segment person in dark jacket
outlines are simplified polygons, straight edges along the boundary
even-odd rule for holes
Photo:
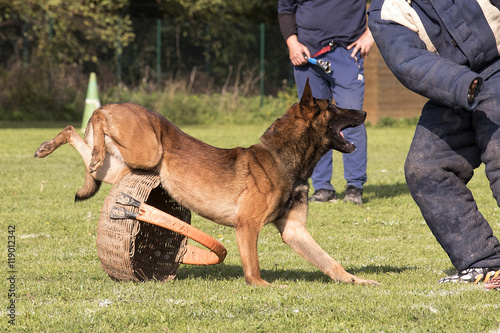
[[[370,30],[385,61],[394,74],[407,88],[428,98],[428,102],[424,105],[405,164],[405,176],[412,196],[419,207],[426,222],[439,243],[446,252],[458,273],[442,278],[439,282],[459,281],[474,282],[486,282],[500,274],[500,245],[485,217],[480,213],[472,194],[467,185],[477,167],[484,163],[487,177],[494,197],[500,203],[500,0],[444,0],[436,1],[414,0],[372,0],[368,14]]]
[[[343,1],[339,0],[278,0],[278,17],[282,33],[288,47],[290,60],[294,66],[294,74],[299,100],[308,77],[314,98],[334,100],[335,104],[342,108],[362,110],[364,94],[364,59],[374,41],[366,25],[366,0]],[[367,138],[365,124],[342,131],[345,138],[356,145],[355,152],[343,155],[344,169],[344,177],[346,181],[345,201],[362,204],[363,186],[367,179]],[[320,202],[336,201],[337,197],[335,189],[331,182],[332,174],[332,153],[330,150],[318,163],[312,175],[312,183],[315,191],[309,200]],[[328,73],[307,61],[310,57],[330,63],[332,71]]]

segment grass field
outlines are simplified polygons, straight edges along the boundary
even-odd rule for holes
[[[349,271],[362,277],[380,281],[380,287],[362,287],[335,283],[283,244],[274,226],[265,226],[259,239],[259,255],[263,278],[277,285],[287,284],[288,288],[256,288],[245,285],[233,230],[207,221],[194,215],[192,224],[216,238],[227,247],[228,255],[224,263],[216,266],[181,266],[175,281],[163,283],[151,282],[143,283],[115,282],[102,270],[96,250],[96,226],[102,203],[110,188],[105,184],[95,198],[74,204],[73,196],[83,183],[84,169],[78,154],[69,146],[40,161],[31,157],[40,143],[54,137],[65,124],[41,127],[31,126],[11,126],[4,124],[0,129],[0,197],[4,205],[0,211],[2,276],[0,283],[1,306],[0,331],[55,332],[421,332],[498,332],[500,327],[500,293],[469,284],[436,284],[438,279],[455,271],[448,259],[431,234],[409,194],[404,180],[403,165],[413,132],[412,128],[369,128],[369,167],[363,207],[343,203],[311,204],[307,228],[319,244]],[[216,146],[227,147],[254,144],[267,126],[221,126],[217,127],[181,127],[187,132]],[[480,168],[470,185],[481,210],[490,221],[496,234],[500,235],[499,210],[491,196],[484,173]],[[337,152],[334,156],[334,184],[342,197],[344,185],[341,157]],[[10,301],[15,301],[15,327],[9,323]],[[9,236],[15,236],[15,246],[8,246]],[[9,251],[16,256],[9,268]]]

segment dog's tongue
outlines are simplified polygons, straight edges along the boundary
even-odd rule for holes
[[[340,131],[340,135],[343,136],[341,137],[345,139],[343,132],[344,131]]]

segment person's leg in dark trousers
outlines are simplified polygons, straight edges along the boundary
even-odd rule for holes
[[[480,96],[488,99],[480,104],[476,111],[468,113],[450,109],[430,102],[425,105],[410,148],[405,166],[405,174],[410,191],[430,229],[458,271],[472,268],[500,266],[500,245],[490,226],[478,209],[471,192],[466,186],[472,177],[475,169],[484,161],[487,175],[494,196],[498,200],[500,193],[500,107],[500,95],[492,88],[492,92],[484,91]]]
[[[334,99],[334,103],[338,106],[344,108],[362,110],[364,91],[363,60],[350,57],[350,51],[339,47],[317,58],[332,63],[332,73],[328,74],[316,66],[308,65],[294,68],[295,77],[299,98],[304,88],[307,78],[309,78],[312,91],[314,98]],[[366,171],[367,159],[366,129],[364,125],[344,130],[344,135],[347,140],[353,142],[357,148],[355,152],[343,155],[344,163],[344,176],[348,186],[351,185],[362,190],[367,178]],[[332,152],[328,151],[319,161],[312,174],[312,182],[315,190],[323,189],[334,190],[331,180],[332,174]]]
[[[332,88],[333,96],[336,106],[343,108],[348,109],[363,110],[365,84],[364,75],[364,59],[359,55],[355,58],[351,57],[351,51],[338,46],[332,53],[327,55],[326,60],[339,65],[334,68]],[[355,144],[357,149],[353,152],[348,154],[343,154],[344,176],[347,185],[346,192],[352,187],[358,189],[360,196],[362,193],[363,186],[367,179],[367,137],[366,128],[364,124],[363,125],[345,129],[343,133],[346,140]],[[361,203],[361,196],[356,203]]]
[[[309,82],[313,96],[319,99],[332,99],[332,94],[329,81],[327,80],[328,76],[323,70],[316,66],[310,65],[304,66],[295,66],[294,69],[295,78],[299,99],[301,98],[305,85],[306,80],[309,79]],[[336,200],[337,198],[334,187],[331,182],[332,174],[332,152],[331,150],[324,154],[314,169],[312,177],[312,182],[315,193],[309,200],[322,202]]]

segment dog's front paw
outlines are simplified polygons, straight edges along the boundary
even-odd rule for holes
[[[373,280],[363,279],[356,277],[354,278],[352,278],[351,281],[352,283],[357,284],[369,286],[378,286],[381,284],[378,282]]]
[[[266,287],[273,286],[268,282],[266,281],[261,278],[253,277],[245,277],[246,282],[248,285],[255,286],[262,286]]]
[[[272,287],[280,288],[284,289],[288,288],[288,285],[279,285],[271,284]]]

